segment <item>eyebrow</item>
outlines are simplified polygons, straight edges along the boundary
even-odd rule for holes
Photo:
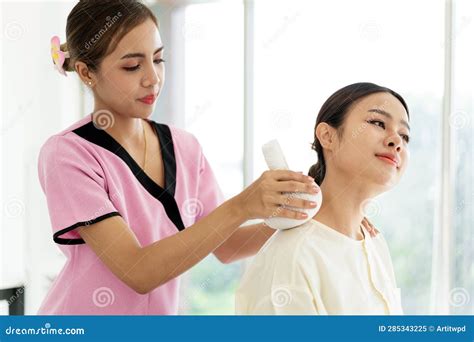
[[[125,55],[120,59],[133,58],[145,58],[145,54],[141,53],[130,53]],[[155,50],[156,51],[152,54],[154,55],[163,50],[164,48],[164,46],[162,46]]]
[[[375,109],[371,109],[367,111],[370,112],[372,112],[380,114],[385,116],[391,119],[393,119],[393,115],[381,109],[373,108]],[[409,130],[410,130],[410,126],[409,126],[408,122],[402,119],[400,122]]]

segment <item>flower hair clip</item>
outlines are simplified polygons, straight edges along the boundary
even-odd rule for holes
[[[51,54],[55,67],[62,75],[67,76],[67,75],[63,67],[65,60],[65,59],[70,57],[69,52],[67,52],[61,51],[60,46],[60,40],[58,36],[53,36],[51,40]]]

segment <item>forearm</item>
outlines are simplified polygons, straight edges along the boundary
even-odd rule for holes
[[[184,230],[146,246],[142,246],[139,239],[121,216],[116,216],[105,219],[91,225],[81,227],[77,230],[86,243],[113,273],[122,281],[139,293],[146,293],[187,271],[201,260],[221,246],[242,224],[250,219],[268,217],[284,203],[288,205],[288,199],[280,194],[291,191],[306,192],[314,191],[312,178],[286,170],[267,171],[237,196],[227,201],[198,222]],[[252,228],[247,227],[233,237],[224,250],[231,246],[225,260],[230,262],[256,253],[273,232],[269,228],[261,226]],[[279,217],[295,219],[302,218],[299,212],[287,209],[283,209],[278,212]],[[311,208],[311,202],[299,200],[289,204],[294,207],[303,208]],[[155,229],[159,230],[162,222],[157,222]]]
[[[244,258],[250,257],[256,254],[266,242],[277,230],[268,227],[262,221],[262,223],[241,227],[234,232],[218,249],[219,255],[219,259],[224,263],[231,263]]]
[[[223,204],[200,221],[180,232],[169,237],[156,242],[146,247],[142,248],[137,262],[136,269],[134,273],[142,275],[141,279],[143,288],[141,292],[147,292],[163,284],[187,271],[212,252],[231,236],[246,219],[233,198]]]

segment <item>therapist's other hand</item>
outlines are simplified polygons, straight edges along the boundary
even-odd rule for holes
[[[362,223],[364,227],[369,233],[371,236],[372,237],[376,237],[376,236],[379,232],[373,225],[365,216],[362,221]]]
[[[316,203],[296,198],[284,193],[298,192],[315,194],[320,191],[319,186],[315,183],[313,178],[300,173],[287,170],[271,170],[264,172],[259,178],[246,188],[243,192],[236,196],[239,209],[243,211],[245,216],[249,219],[275,217],[279,217],[297,219],[304,219],[308,216],[304,213],[282,207],[282,205],[305,209],[316,208]]]

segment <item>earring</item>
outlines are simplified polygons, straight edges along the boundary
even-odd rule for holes
[[[90,81],[88,81],[88,85],[91,86],[92,84],[92,82]]]

